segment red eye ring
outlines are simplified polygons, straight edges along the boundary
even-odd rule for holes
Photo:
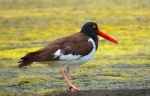
[[[91,27],[96,28],[96,25],[94,25]]]

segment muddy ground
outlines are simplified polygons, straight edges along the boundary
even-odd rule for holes
[[[16,95],[19,96],[150,96],[150,89],[129,89],[131,90],[127,89],[122,89],[120,90],[89,90],[77,92],[61,92],[47,93],[43,95],[32,95],[30,94],[31,95],[26,94]]]

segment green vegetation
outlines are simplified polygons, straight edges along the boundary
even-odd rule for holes
[[[94,60],[83,65],[78,66],[74,70],[75,65],[70,66],[72,70],[71,69],[72,82],[77,86],[83,90],[108,89],[131,89],[146,88],[150,88],[150,33],[149,35],[150,27],[150,0],[94,0],[83,0],[77,1],[69,0],[71,1],[61,0],[1,0],[0,3],[0,71],[0,96],[5,94],[9,95],[25,93],[23,94],[43,94],[48,92],[61,91],[65,91],[67,90],[65,82],[59,73],[60,66],[51,66],[44,64],[34,64],[30,66],[23,69],[17,68],[19,58],[23,56],[28,52],[36,50],[45,46],[51,41],[55,39],[60,37],[69,35],[80,31],[80,29],[85,22],[92,21],[97,22],[101,30],[117,39],[120,43],[117,45],[112,44],[101,38],[99,38],[99,47],[95,56]]]

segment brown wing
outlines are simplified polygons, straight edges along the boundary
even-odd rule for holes
[[[60,49],[62,54],[65,55],[71,54],[76,55],[82,55],[82,56],[86,55],[90,53],[93,47],[92,43],[90,42],[88,42],[89,37],[81,33],[77,33],[75,34],[74,34],[70,36],[63,38],[58,39],[54,41],[49,44],[44,48],[34,52],[31,52],[27,54],[23,57],[21,59],[19,62],[20,63],[19,66],[20,68],[27,65],[32,64],[30,63],[35,62],[50,61],[59,60],[59,56],[58,55],[55,59],[54,57],[55,57],[54,53],[58,50]]]

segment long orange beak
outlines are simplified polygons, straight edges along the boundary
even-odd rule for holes
[[[116,40],[104,33],[99,30],[98,33],[99,36],[103,37],[103,38],[108,40],[116,44],[118,44],[117,40]]]

